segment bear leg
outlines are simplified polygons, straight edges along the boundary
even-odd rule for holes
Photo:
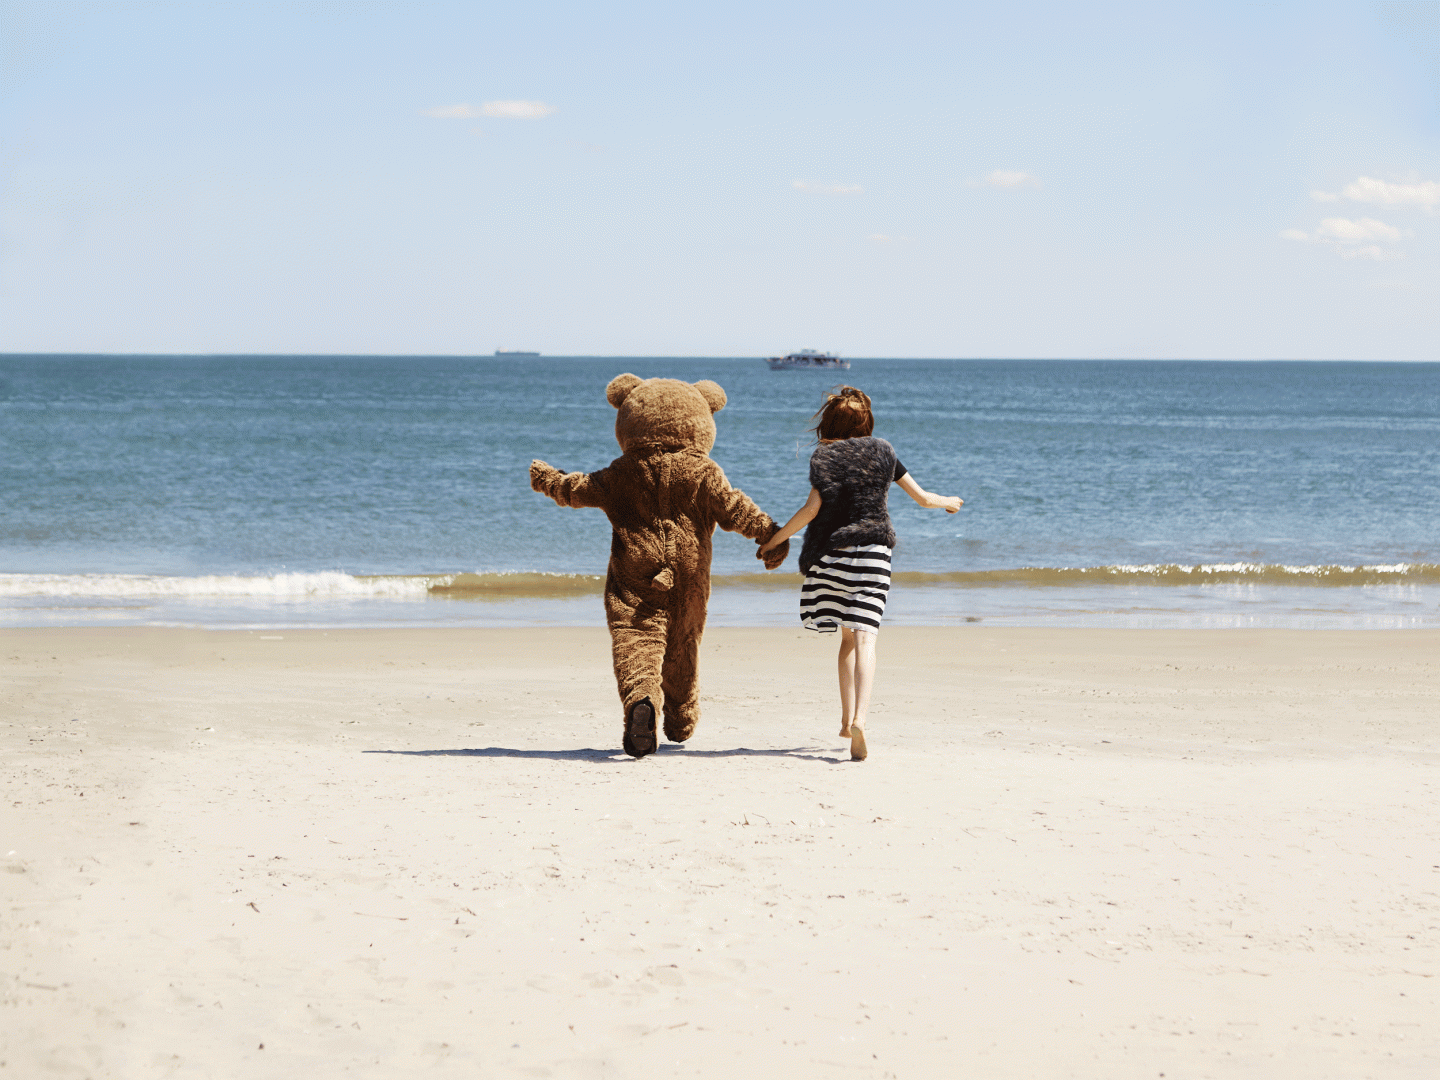
[[[665,700],[660,670],[664,661],[669,620],[667,612],[629,597],[607,587],[605,601],[611,637],[615,677],[624,715],[623,744],[627,752],[637,757],[655,752],[654,725],[657,709],[656,703]],[[638,713],[642,704],[649,714],[648,750]],[[634,754],[632,746],[643,751]]]
[[[684,742],[694,734],[700,715],[698,688],[698,668],[700,637],[700,628],[682,636],[672,637],[666,652],[662,670],[662,683],[664,691],[664,730],[667,740],[674,742]]]

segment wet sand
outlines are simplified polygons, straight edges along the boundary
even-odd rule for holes
[[[625,757],[603,629],[210,632],[138,629],[6,630],[0,668],[5,764],[0,1077],[520,1076],[1001,1077],[1431,1077],[1440,1060],[1440,632],[1140,631],[887,627],[865,763],[851,764],[834,709],[834,641],[796,630],[712,628],[703,646],[704,718],[693,742],[636,763]]]

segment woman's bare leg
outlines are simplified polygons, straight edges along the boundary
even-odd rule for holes
[[[850,718],[851,760],[864,760],[868,755],[864,732],[875,672],[876,656],[876,633],[861,630],[853,632],[853,685],[854,689],[853,708]]]
[[[839,736],[849,738],[852,718],[855,712],[855,667],[856,645],[854,631],[843,627],[840,631],[840,644],[838,658],[838,673],[842,716]]]

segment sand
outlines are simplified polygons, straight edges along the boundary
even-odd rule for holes
[[[1440,1059],[1440,632],[1132,631],[892,627],[883,632],[867,762],[851,764],[833,706],[834,641],[796,630],[712,629],[703,645],[704,716],[695,740],[636,763],[623,756],[605,632],[589,629],[226,632],[90,629],[6,631],[0,690],[5,759],[0,1077],[1017,1077],[1435,1077]]]

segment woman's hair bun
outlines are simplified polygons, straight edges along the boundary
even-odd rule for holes
[[[855,437],[869,436],[873,432],[874,424],[871,400],[863,391],[848,385],[839,385],[827,393],[825,403],[812,419],[816,420],[813,430],[820,441],[832,441]]]

